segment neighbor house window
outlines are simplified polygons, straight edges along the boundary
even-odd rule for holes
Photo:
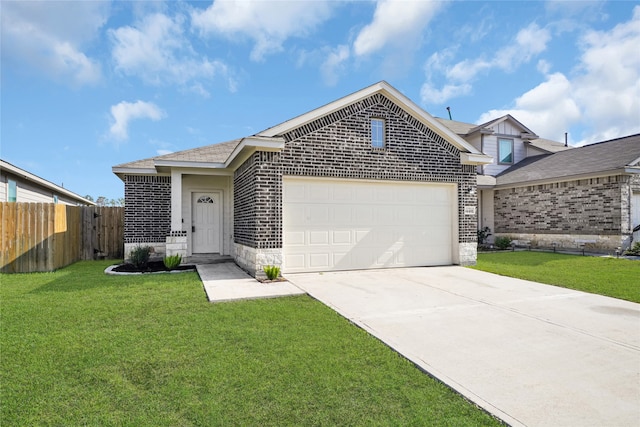
[[[500,164],[513,164],[513,139],[508,139],[498,138],[498,159]]]
[[[56,204],[58,203],[58,197],[59,196],[55,195],[53,197],[53,203]]]
[[[385,131],[384,127],[384,123],[385,123],[383,119],[375,118],[371,118],[371,144],[372,148],[376,148],[381,149],[385,147],[384,138]]]
[[[17,186],[16,181],[9,179],[8,182],[8,186],[7,201],[10,202],[16,202],[17,200]]]

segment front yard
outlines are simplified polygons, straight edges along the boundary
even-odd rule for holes
[[[554,253],[525,251],[507,252],[482,253],[478,255],[478,261],[475,269],[512,277],[574,289],[640,303],[640,261],[621,259],[570,255]]]
[[[81,262],[54,273],[1,275],[0,394],[2,398],[0,426],[44,425],[130,425],[134,426],[243,425],[500,425],[497,421],[440,383],[427,376],[383,344],[320,303],[306,296],[219,304],[208,304],[196,272],[175,275],[107,276],[101,273],[110,262]]]

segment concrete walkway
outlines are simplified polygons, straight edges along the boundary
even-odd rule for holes
[[[266,298],[303,294],[306,293],[289,282],[284,281],[282,282],[262,283],[249,275],[241,269],[233,262],[224,262],[213,264],[197,264],[196,269],[202,281],[208,299],[212,302]]]
[[[514,426],[640,426],[640,305],[616,299],[491,274],[460,267],[433,267],[316,274],[292,274],[287,276],[289,280],[384,342],[428,372],[488,411]]]

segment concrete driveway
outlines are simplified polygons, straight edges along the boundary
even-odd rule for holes
[[[640,305],[616,299],[491,274],[460,267],[432,267],[314,274],[292,274],[287,276],[290,281],[366,330],[424,369],[480,406],[512,425],[543,426],[640,426]]]

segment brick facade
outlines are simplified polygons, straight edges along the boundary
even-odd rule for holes
[[[623,229],[622,218],[629,212],[623,212],[623,208],[629,209],[623,202],[622,190],[629,187],[629,176],[611,176],[607,177],[497,190],[494,197],[495,205],[495,233],[561,234],[590,235],[618,235],[629,230]]]
[[[126,175],[124,179],[125,187],[125,220],[124,235],[125,243],[142,243],[165,242],[167,236],[170,231],[171,211],[171,176],[156,176]]]
[[[234,174],[234,234],[236,243],[255,248],[282,248],[282,176],[301,176],[362,179],[454,183],[458,184],[459,218],[459,242],[475,244],[477,219],[476,215],[464,215],[462,206],[476,206],[477,201],[474,192],[476,185],[476,172],[474,166],[460,164],[459,151],[453,146],[380,93],[372,96],[285,134],[285,146],[282,152],[260,152],[253,154]],[[372,149],[370,138],[370,118],[381,118],[385,120],[385,149]]]

